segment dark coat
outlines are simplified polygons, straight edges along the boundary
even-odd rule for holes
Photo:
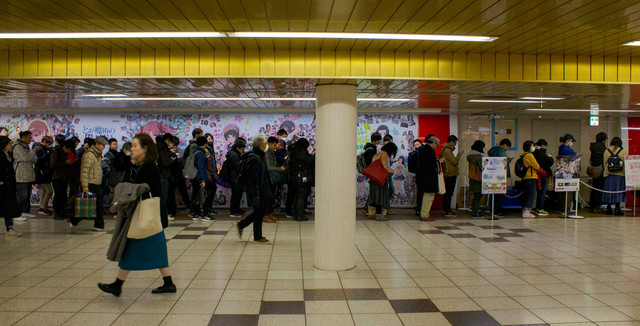
[[[131,157],[124,154],[124,151],[120,151],[114,160],[114,167],[116,171],[123,174],[121,182],[134,182],[135,173],[136,169],[131,161]]]
[[[315,159],[313,155],[309,154],[305,147],[305,149],[293,149],[290,153],[290,155],[287,169],[288,177],[291,182],[296,182],[298,173],[305,173],[314,180],[313,176],[315,171]],[[309,187],[314,182],[312,181]]]
[[[247,192],[248,198],[252,198],[254,202],[250,203],[253,208],[267,209],[273,205],[273,190],[268,171],[265,158],[265,153],[257,149],[251,151],[246,153],[241,157],[245,160],[243,171],[244,186]]]
[[[157,143],[158,156],[158,160],[157,162],[160,173],[161,179],[171,179],[171,165],[174,163],[170,156],[170,152],[169,148],[165,142],[161,141],[161,142]]]
[[[52,170],[52,179],[57,180],[67,180],[69,176],[69,164],[67,163],[68,155],[62,148],[61,146],[56,146],[54,150],[50,156],[50,166]]]
[[[168,225],[168,219],[166,205],[163,195],[160,174],[159,170],[154,161],[146,160],[137,168],[133,184],[147,184],[150,190],[149,191],[153,197],[160,197],[161,201],[161,216],[163,228],[166,228]],[[148,196],[144,197],[148,199]]]
[[[36,152],[37,157],[37,161],[35,164],[35,170],[36,174],[35,183],[40,184],[46,184],[52,182],[52,177],[53,171],[50,165],[50,157],[52,152],[52,148],[44,148],[44,146],[41,150]]]
[[[590,149],[591,153],[590,158],[590,164],[595,167],[598,166],[602,166],[604,163],[604,154],[606,149],[606,145],[604,143],[600,142],[592,142],[590,145]]]
[[[377,152],[377,146],[371,143],[367,143],[363,148],[364,152],[363,154],[364,158],[366,164],[369,165],[372,163],[373,159]]]
[[[417,150],[419,170],[416,174],[416,182],[419,192],[432,193],[437,193],[439,189],[439,184],[437,175],[438,171],[437,159],[435,151],[430,146],[426,145],[421,147]]]
[[[554,163],[554,159],[553,158],[548,156],[547,151],[545,148],[537,148],[533,153],[534,156],[536,160],[542,169],[546,172],[547,176],[552,176],[554,171],[550,170]]]
[[[0,181],[3,183],[0,187],[0,217],[16,217],[20,216],[20,211],[17,204],[16,189],[16,175],[13,166],[13,159],[9,153],[9,157],[2,152],[0,152]]]

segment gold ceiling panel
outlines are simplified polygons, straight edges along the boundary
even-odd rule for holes
[[[276,0],[162,0],[147,1],[128,0],[4,0],[0,5],[0,31],[8,32],[161,31],[307,31],[411,33],[432,33],[470,35],[492,35],[501,37],[492,43],[389,41],[373,40],[260,40],[242,39],[207,40],[205,45],[217,49],[225,46],[228,50],[261,49],[298,49],[383,51],[478,52],[557,55],[633,56],[640,55],[640,49],[620,46],[626,42],[640,38],[640,2],[625,0],[423,0],[403,1],[381,0],[316,0],[298,1]],[[199,47],[201,43],[190,40],[167,40],[135,42],[124,42],[120,40],[60,40],[44,42],[2,40],[0,49],[93,49],[135,46],[140,50],[146,47],[183,48]]]

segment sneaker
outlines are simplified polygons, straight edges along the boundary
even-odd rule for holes
[[[527,209],[528,210],[523,210],[522,217],[525,218],[533,218],[537,217],[535,215],[531,213],[531,211]]]
[[[471,217],[475,219],[480,219],[485,217],[482,214],[478,213],[472,213]]]
[[[269,240],[264,237],[262,237],[262,238],[258,240],[256,240],[252,241],[256,244],[266,245],[270,245],[272,243]]]
[[[217,214],[217,211],[216,211],[212,209],[209,213],[208,215],[213,217],[214,216],[218,215]]]
[[[376,214],[375,216],[375,220],[380,221],[388,221],[389,219],[390,218],[386,216],[381,214]]]
[[[28,213],[22,213],[21,216],[23,217],[32,218],[36,218],[36,215],[35,215]]]
[[[174,221],[175,219],[174,215],[169,214],[167,218],[168,218],[169,221]]]
[[[232,213],[231,212],[230,217],[238,218],[243,216],[242,214],[236,213]]]
[[[435,217],[434,219],[430,214],[428,217],[420,217],[420,220],[423,221],[435,221]]]
[[[193,216],[192,219],[192,221],[197,222],[201,221],[200,217]]]
[[[45,216],[50,216],[51,214],[48,210],[44,209],[39,209],[38,214]]]
[[[395,213],[393,209],[388,209],[387,211],[387,215],[394,215]],[[306,211],[305,212],[306,214]]]
[[[8,230],[5,235],[7,237],[21,237],[23,234],[14,230],[13,228],[12,228]]]
[[[211,222],[215,221],[215,218],[208,216],[201,216],[200,219],[201,221],[206,222]]]
[[[241,228],[240,227],[238,222],[235,223],[236,232],[237,230],[238,239],[241,240],[242,240],[243,229]]]
[[[13,221],[27,221],[28,219],[27,217],[21,216],[13,219],[15,220]]]
[[[95,227],[94,226],[93,231],[98,232],[105,232],[105,229],[103,228],[99,228]]]
[[[446,212],[443,214],[447,217],[457,217],[457,214],[456,213],[452,211],[447,211],[449,212]]]
[[[75,230],[73,229],[77,226],[73,224],[74,223],[69,222],[69,229],[71,230]]]
[[[548,212],[543,209],[536,209],[535,208],[534,213],[540,216],[548,216],[549,214]]]
[[[289,212],[286,212],[285,215],[286,218],[292,218],[292,219],[294,218],[293,213]]]

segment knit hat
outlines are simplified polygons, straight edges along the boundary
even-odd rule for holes
[[[434,143],[438,145],[440,144],[440,139],[433,135],[429,135],[431,136],[427,137],[426,142],[429,142]]]

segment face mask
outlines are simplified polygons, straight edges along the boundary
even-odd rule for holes
[[[535,151],[535,147],[533,146],[530,147],[530,152],[534,152]]]
[[[123,153],[127,156],[131,156],[131,152],[125,152]]]
[[[572,141],[567,144],[570,148],[571,147],[573,146],[573,142]]]

